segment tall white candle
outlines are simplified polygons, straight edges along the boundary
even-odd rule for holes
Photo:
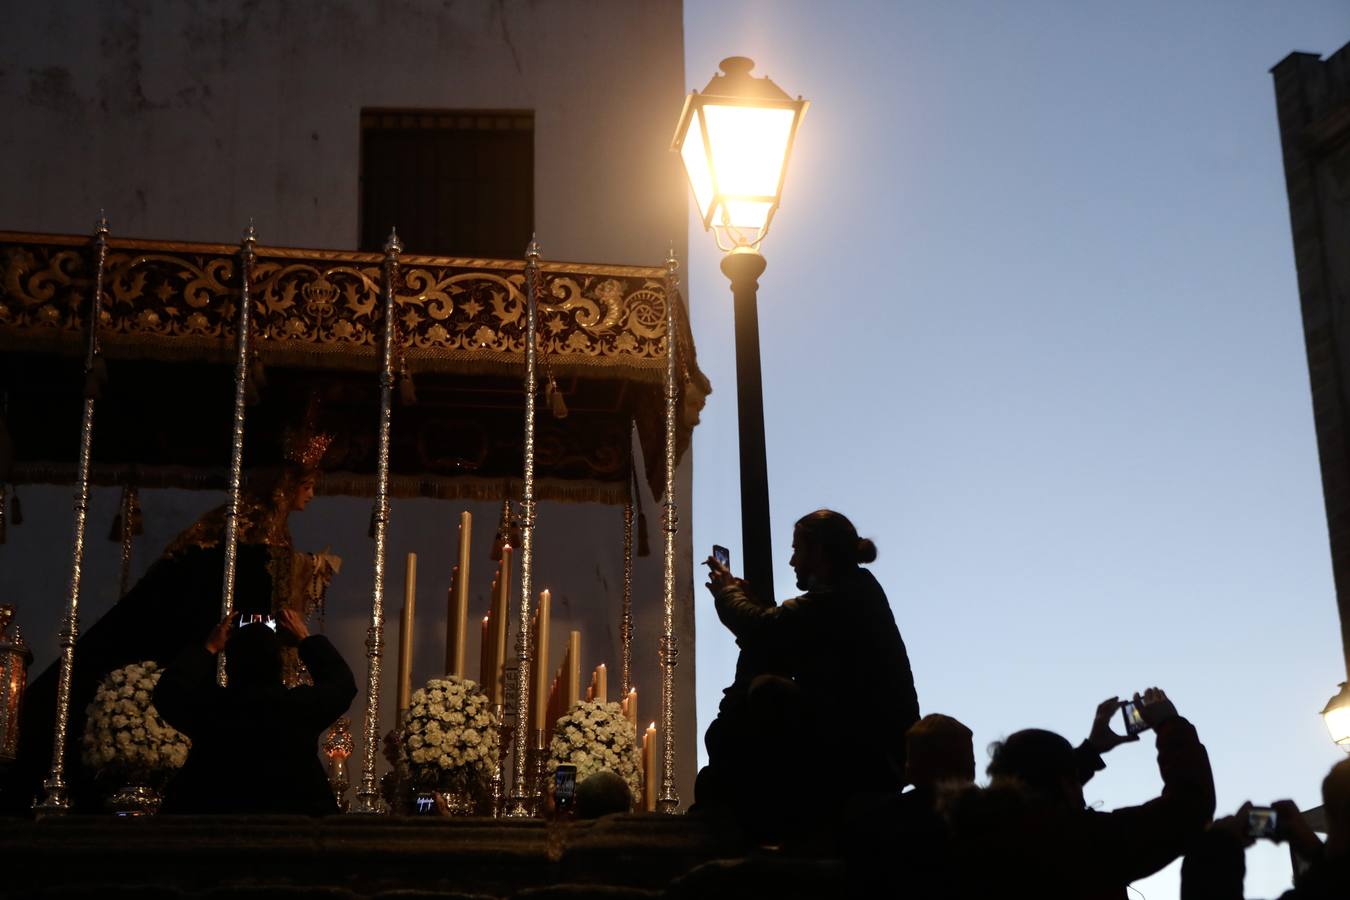
[[[545,589],[539,594],[536,631],[536,647],[534,663],[535,684],[534,691],[536,701],[533,727],[540,731],[545,730],[545,720],[551,671],[549,665],[549,640],[551,595],[549,590]]]
[[[408,553],[406,559],[405,582],[405,598],[400,617],[399,659],[397,701],[397,716],[400,720],[410,704],[412,659],[416,589],[416,570],[417,558],[415,553]]]

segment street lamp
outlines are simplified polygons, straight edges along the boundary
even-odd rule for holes
[[[686,100],[672,144],[683,160],[705,230],[713,231],[718,247],[726,253],[720,267],[730,280],[735,303],[736,352],[744,575],[758,595],[770,601],[774,598],[757,302],[758,279],[767,264],[758,251],[778,209],[794,137],[809,104],[799,97],[795,101],[768,78],[752,77],[753,60],[733,56],[720,62],[721,73],[713,77],[702,94],[694,90]]]
[[[1350,754],[1350,684],[1343,682],[1340,686],[1340,691],[1329,700],[1321,713],[1333,740],[1343,750]]]

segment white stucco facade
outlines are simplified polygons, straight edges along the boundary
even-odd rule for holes
[[[234,243],[251,218],[264,245],[353,250],[359,235],[360,111],[365,108],[530,110],[535,120],[534,220],[546,259],[658,266],[672,243],[680,260],[686,252],[686,189],[678,158],[667,149],[684,91],[682,5],[676,0],[635,4],[616,0],[289,2],[3,2],[0,63],[0,230],[87,233],[103,208],[115,236]],[[606,661],[616,696],[622,580],[622,509],[545,503],[539,507],[534,585],[553,589],[553,646],[562,647],[570,627],[584,630],[584,670]],[[419,623],[415,683],[441,671],[446,597],[459,510],[475,515],[473,617],[486,608],[496,504],[402,499],[393,504],[386,611],[395,624],[402,595],[402,554],[419,553]],[[19,486],[26,519],[0,548],[0,602],[13,602],[40,669],[54,660],[69,568],[72,494],[66,486]],[[373,545],[367,536],[370,500],[322,497],[290,522],[298,546],[315,551],[329,544],[345,561],[331,588],[324,627],[352,665],[364,690],[350,711],[359,741],[366,671],[364,643],[370,603]],[[658,645],[661,605],[660,508],[646,495],[654,555],[637,561],[635,667],[642,722],[658,719]],[[692,558],[687,528],[679,534],[677,627],[680,643],[676,713],[680,796],[690,803],[695,759]],[[106,538],[119,496],[113,488],[93,491],[81,619],[90,624],[116,600],[119,548]],[[135,572],[142,572],[174,534],[223,498],[206,492],[144,491],[146,534],[138,541]],[[387,627],[381,732],[393,726],[395,628]],[[690,522],[692,453],[682,463],[677,495],[683,522]],[[52,425],[78,437],[79,410],[52,410]],[[229,398],[204,398],[229,415]]]

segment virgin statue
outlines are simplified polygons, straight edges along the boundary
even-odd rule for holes
[[[77,639],[74,658],[64,772],[74,810],[96,811],[99,801],[98,790],[79,758],[86,708],[105,674],[128,663],[151,660],[165,666],[186,644],[203,639],[221,617],[226,506],[210,510],[177,536],[128,593]],[[294,548],[288,523],[290,514],[302,511],[314,495],[317,466],[327,442],[316,448],[313,441],[276,468],[253,472],[241,494],[238,522],[234,608],[237,613],[270,616],[287,607],[306,617],[322,606],[327,585],[342,561],[326,551],[312,555]],[[59,666],[58,660],[31,681],[23,703],[19,757],[0,795],[0,808],[18,812],[42,797],[42,784],[50,770]],[[285,666],[288,683],[303,681],[306,676],[293,649]]]

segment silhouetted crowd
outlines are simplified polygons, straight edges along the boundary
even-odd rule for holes
[[[1183,900],[1243,900],[1244,848],[1263,838],[1289,844],[1296,886],[1283,900],[1350,899],[1350,759],[1333,766],[1322,785],[1327,839],[1324,844],[1290,800],[1263,809],[1246,804],[1233,815],[1215,820],[1215,788],[1208,754],[1197,733],[1162,690],[1153,687],[1124,701],[1112,696],[1098,706],[1088,738],[1076,746],[1053,731],[1020,730],[990,748],[989,784],[978,787],[971,729],[947,715],[920,716],[909,659],[883,590],[863,565],[876,559],[876,548],[842,514],[820,509],[795,524],[792,563],[802,595],[781,604],[761,600],[717,558],[707,560],[717,612],[741,648],[735,677],[706,736],[709,763],[698,775],[694,813],[732,815],[759,847],[847,858],[850,896],[936,898],[1126,898],[1129,885],[1182,858]],[[1083,786],[1105,767],[1103,754],[1151,733],[1155,740],[1162,792],[1139,805],[1104,811],[1086,807]]]

